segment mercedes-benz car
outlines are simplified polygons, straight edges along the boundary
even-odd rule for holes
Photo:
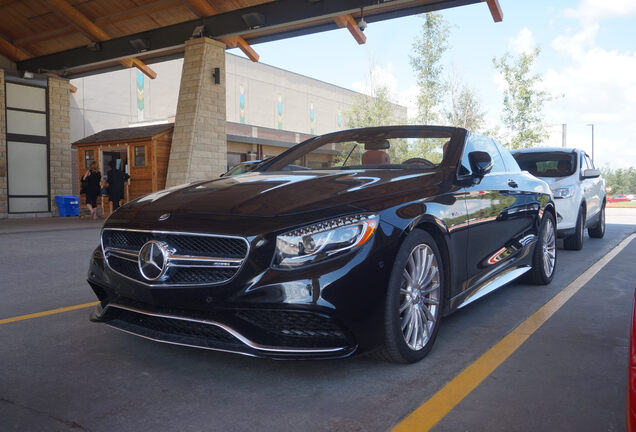
[[[430,126],[394,126],[346,130],[315,137],[293,147],[246,174],[195,183],[154,193],[126,204],[107,218],[101,233],[101,245],[93,252],[87,280],[100,301],[90,319],[136,335],[162,342],[278,359],[346,357],[358,352],[375,352],[389,360],[406,363],[418,361],[432,349],[443,316],[455,311],[522,275],[534,283],[547,284],[553,279],[556,263],[555,207],[548,184],[521,170],[509,152],[490,138],[456,128]],[[292,164],[303,169],[283,170]]]

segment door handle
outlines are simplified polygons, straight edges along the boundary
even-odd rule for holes
[[[508,179],[508,185],[513,188],[517,188],[518,186],[517,182],[511,179]]]

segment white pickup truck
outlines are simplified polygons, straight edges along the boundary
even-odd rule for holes
[[[512,153],[521,169],[529,172],[549,184],[554,196],[557,213],[557,236],[564,239],[564,248],[572,250],[580,250],[583,245],[585,228],[587,228],[589,236],[593,238],[603,238],[605,230],[605,181],[601,178],[599,170],[595,168],[591,159],[584,151],[579,149],[555,147],[556,148],[537,148],[513,150]]]

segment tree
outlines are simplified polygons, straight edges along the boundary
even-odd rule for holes
[[[413,55],[409,57],[411,65],[417,76],[417,82],[419,89],[417,100],[418,111],[417,116],[417,122],[424,124],[432,124],[440,122],[440,108],[446,92],[446,87],[442,78],[443,66],[440,62],[443,55],[447,49],[450,30],[442,15],[438,13],[428,13],[423,16],[424,20],[420,34],[412,44]]]
[[[601,168],[602,175],[606,182],[606,187],[611,187],[610,195],[621,194],[636,194],[636,168],[632,167],[624,169],[620,168],[613,171],[610,167]]]
[[[343,113],[346,127],[351,128],[400,124],[406,121],[396,110],[396,105],[391,101],[389,88],[383,85],[378,85],[370,82],[370,95],[363,94],[359,94],[355,96],[351,107]]]
[[[445,117],[449,125],[464,128],[474,132],[480,131],[484,127],[485,121],[485,114],[481,107],[481,103],[475,91],[457,79],[456,75],[453,72],[448,82],[448,86],[450,94],[449,108],[445,112]]]
[[[502,119],[507,130],[507,136],[503,143],[511,149],[532,147],[544,141],[549,135],[544,121],[543,112],[544,103],[551,99],[548,93],[537,88],[537,84],[543,79],[541,74],[533,74],[532,70],[540,51],[537,47],[535,50],[529,53],[522,53],[515,59],[508,52],[500,58],[493,58],[493,64],[503,77],[507,85],[504,91],[504,111]]]

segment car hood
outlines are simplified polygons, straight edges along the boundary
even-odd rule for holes
[[[553,189],[569,185],[576,185],[577,181],[576,180],[576,173],[575,175],[563,177],[536,177],[544,181],[549,185],[551,189]]]
[[[393,195],[417,188],[431,186],[440,181],[441,177],[436,171],[376,170],[327,170],[288,172],[260,172],[196,183],[154,193],[130,202],[113,215],[113,219],[121,218],[134,219],[145,216],[156,217],[167,212],[177,212],[192,215],[211,215],[263,217],[283,216],[315,211]]]

